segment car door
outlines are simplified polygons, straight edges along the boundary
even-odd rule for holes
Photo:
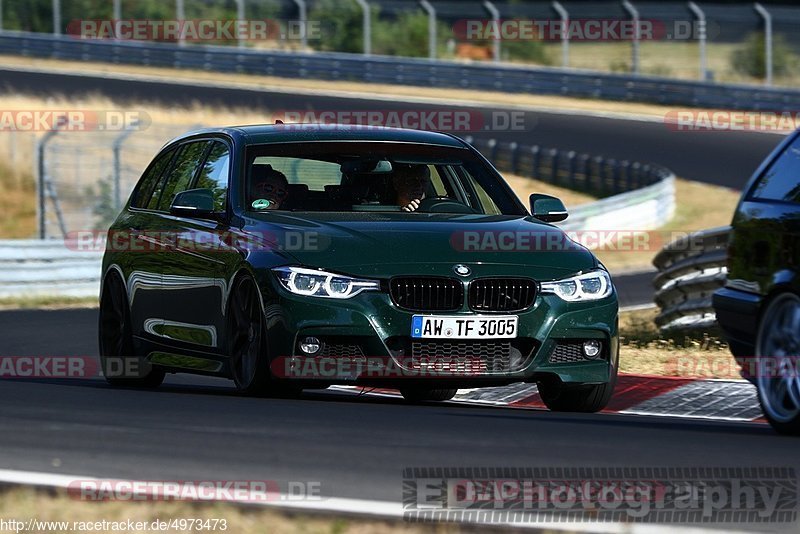
[[[148,330],[152,330],[152,325],[160,322],[161,246],[158,239],[158,228],[163,224],[162,217],[155,209],[163,186],[162,179],[170,166],[176,152],[175,146],[166,149],[157,155],[143,174],[133,193],[128,207],[117,220],[109,233],[109,246],[114,252],[112,264],[119,268],[126,282],[133,336],[149,338]]]
[[[162,305],[163,323],[160,328],[162,337],[169,343],[190,350],[217,353],[225,352],[219,341],[224,328],[225,306],[227,298],[227,265],[233,255],[238,258],[238,252],[227,244],[228,233],[225,219],[227,208],[227,195],[230,172],[231,146],[227,140],[219,138],[197,142],[176,158],[175,172],[172,178],[176,184],[161,201],[160,209],[168,213],[164,215],[167,232],[172,238],[163,257],[162,272]],[[216,220],[184,217],[169,214],[169,207],[178,191],[199,188],[209,189],[213,192]]]

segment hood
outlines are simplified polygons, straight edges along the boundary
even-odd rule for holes
[[[541,279],[554,279],[597,267],[597,261],[588,250],[568,239],[560,229],[530,217],[451,214],[366,213],[318,212],[312,213],[276,213],[256,215],[245,230],[263,235],[274,235],[282,248],[302,265],[361,276],[391,276],[399,274],[434,274],[452,276],[454,264],[468,265],[475,275],[523,275]]]

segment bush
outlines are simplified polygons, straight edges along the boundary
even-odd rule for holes
[[[427,14],[420,11],[401,12],[395,19],[380,19],[373,23],[373,51],[378,54],[392,55],[406,57],[429,57],[429,32],[428,28],[429,18]],[[446,41],[452,37],[452,28],[441,21],[437,21],[437,44],[438,56],[442,56],[441,52],[445,45]]]
[[[740,74],[756,78],[766,78],[765,37],[763,33],[750,33],[746,39],[742,47],[732,53],[730,60],[731,66],[734,71]],[[777,76],[789,73],[792,69],[796,62],[796,58],[782,35],[773,35],[773,74]]]

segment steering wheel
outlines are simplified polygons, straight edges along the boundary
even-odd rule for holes
[[[417,211],[433,213],[455,213],[474,214],[475,210],[468,206],[445,196],[437,196],[422,199],[418,208]]]

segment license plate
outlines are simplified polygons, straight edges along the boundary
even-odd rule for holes
[[[432,316],[414,315],[412,321],[411,338],[465,339],[492,339],[513,338],[517,337],[518,316],[473,316],[469,317],[461,316]]]

